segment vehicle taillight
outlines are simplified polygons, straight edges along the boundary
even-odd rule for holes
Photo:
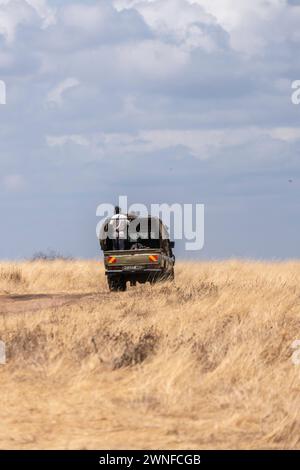
[[[159,258],[159,256],[157,255],[150,255],[149,258],[150,261],[153,262],[157,262]]]
[[[117,259],[117,258],[113,256],[109,256],[107,259],[108,264],[112,264],[116,263]]]

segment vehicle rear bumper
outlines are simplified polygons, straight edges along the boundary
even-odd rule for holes
[[[124,270],[122,269],[106,270],[105,275],[110,276],[116,275],[120,275],[121,274],[126,276],[126,275],[130,274],[130,275],[134,274],[153,273],[162,273],[162,269],[160,268],[142,268],[144,269],[139,269],[127,270],[129,269]]]

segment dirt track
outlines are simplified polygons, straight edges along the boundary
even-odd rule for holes
[[[101,298],[109,296],[105,293],[94,293],[72,294],[67,294],[64,293],[60,294],[26,294],[4,295],[0,295],[0,315],[5,314],[13,314],[33,312],[38,312],[47,309],[54,309],[65,306],[71,306],[83,300],[98,301],[101,296]]]

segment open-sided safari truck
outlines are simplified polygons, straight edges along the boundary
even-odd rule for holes
[[[174,280],[174,273],[175,257],[172,250],[176,244],[171,241],[166,227],[159,218],[153,217],[141,217],[132,215],[128,215],[128,229],[125,240],[125,250],[114,249],[115,244],[113,238],[110,233],[110,223],[111,219],[107,219],[103,224],[100,235],[100,246],[104,253],[104,263],[109,289],[112,291],[125,291],[128,281],[131,286],[135,286],[137,282],[142,283],[148,282],[153,283],[162,280]]]

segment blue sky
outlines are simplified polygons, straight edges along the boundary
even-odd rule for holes
[[[0,0],[0,77],[7,85],[7,105],[0,105],[0,201],[1,231],[0,259],[31,257],[34,252],[50,248],[79,257],[97,257],[99,250],[95,234],[97,205],[103,202],[115,203],[119,194],[127,194],[131,203],[204,203],[206,208],[205,247],[200,253],[187,254],[179,243],[177,253],[181,257],[224,258],[236,256],[273,259],[299,257],[300,203],[300,106],[293,105],[291,83],[300,78],[299,47],[300,6],[298,1],[276,0],[105,0],[78,1],[40,0]]]

